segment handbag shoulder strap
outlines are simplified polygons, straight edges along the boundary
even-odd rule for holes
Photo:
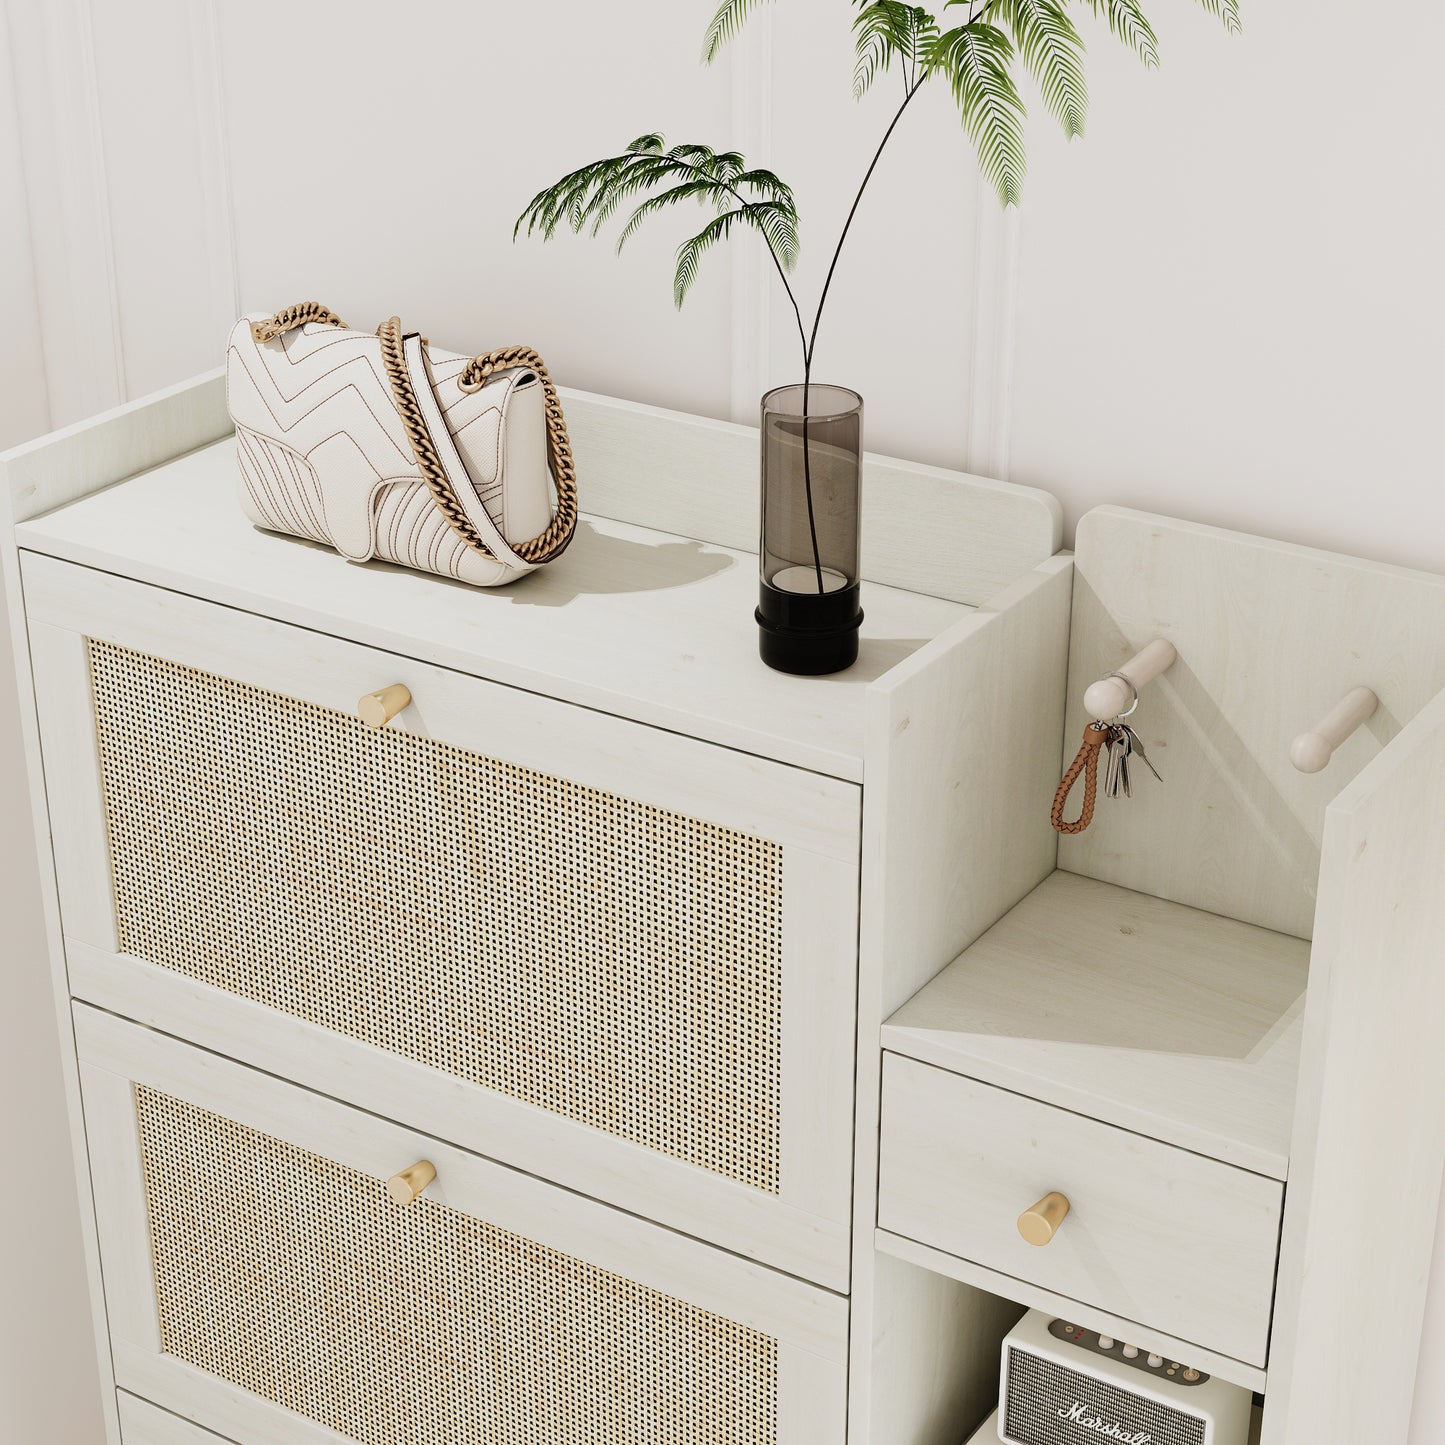
[[[446,521],[461,540],[484,556],[528,570],[534,565],[514,551],[481,504],[470,514],[458,494],[453,476],[468,477],[435,401],[423,359],[421,337],[402,334],[399,318],[393,317],[377,328],[382,359],[391,387],[397,412],[409,439],[419,471]]]
[[[483,353],[468,362],[458,381],[464,391],[477,391],[497,371],[521,366],[536,373],[544,388],[549,460],[557,501],[550,524],[541,534],[518,546],[511,546],[487,517],[488,538],[484,538],[460,502],[443,462],[412,376],[399,317],[392,317],[377,329],[383,361],[398,413],[412,446],[420,473],[449,526],[466,544],[486,557],[528,567],[552,560],[563,552],[575,534],[578,517],[576,475],[568,434],[556,388],[540,356],[530,348],[514,346]],[[276,312],[272,317],[252,323],[252,334],[258,344],[311,322],[345,329],[345,322],[317,302],[301,302]],[[446,444],[456,467],[466,472],[447,435]],[[423,368],[420,379],[435,406]]]

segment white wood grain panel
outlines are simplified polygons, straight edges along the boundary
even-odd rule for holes
[[[781,1199],[807,1216],[847,1226],[851,1216],[854,1050],[856,1014],[858,886],[857,858],[841,861],[789,848],[783,859],[783,946],[781,1076]],[[830,1260],[825,1282],[838,1286],[836,1261]],[[841,1287],[847,1288],[847,1266],[844,1260]]]
[[[126,1391],[120,1391],[117,1396],[125,1445],[227,1445],[223,1438]]]
[[[1056,849],[1051,828],[1020,825],[1016,797],[1052,787],[1062,715],[1070,597],[1070,559],[1049,559],[885,677],[870,697],[864,811],[864,888],[861,903],[853,1286],[856,1320],[933,1317],[941,1328],[902,1353],[865,1325],[854,1330],[849,1427],[855,1439],[891,1445],[900,1423],[890,1400],[932,1401],[967,1347],[992,1321],[992,1305],[958,1288],[948,1309],[939,1309],[935,1286],[910,1272],[879,1272],[870,1234],[877,1212],[880,1067],[879,1032],[884,1018],[1053,869]],[[963,1380],[951,1409],[941,1406],[932,1428],[966,1429],[970,1390]],[[872,1394],[880,1348],[888,1352],[890,1381],[875,1403]],[[1007,738],[1002,752],[990,740]]]
[[[94,493],[128,477],[228,436],[232,429],[226,404],[223,371],[217,369],[46,435],[0,455],[0,487],[9,497],[13,522],[22,523]]]
[[[1438,1033],[1445,1005],[1445,699],[1443,692],[1341,793],[1328,810],[1290,1189],[1283,1239],[1273,1389],[1265,1430],[1265,1445],[1308,1445],[1324,1439],[1403,1440],[1407,1437],[1445,1156],[1445,1056]],[[1349,1324],[1348,1354],[1338,1353],[1341,1323]]]
[[[161,1350],[160,1325],[154,1301],[154,1275],[150,1248],[139,1131],[131,1092],[103,1087],[107,1080],[82,1059],[80,1067],[82,1092],[85,1100],[91,1176],[111,1182],[110,1206],[96,1214],[110,1329],[116,1337],[129,1339],[151,1351]],[[136,1248],[136,1240],[146,1240],[146,1248]]]
[[[872,1236],[880,1253],[908,1262],[1046,1313],[1074,1320],[1091,1328],[1178,1360],[1260,1393],[1266,1389],[1266,1371],[1168,1334],[1152,1326],[1118,1316],[1086,1302],[1071,1299],[1027,1280],[1020,1279],[879,1228]],[[994,1391],[998,1383],[999,1353],[992,1353]]]
[[[383,1179],[418,1157],[431,1159],[438,1171],[427,1197],[535,1241],[767,1333],[838,1368],[838,1382],[846,1356],[847,1302],[839,1296],[707,1247],[685,1237],[456,1149],[420,1131],[407,1129],[81,1004],[76,1006],[76,1030],[88,1098],[98,1091],[129,1095],[135,1083],[153,1087],[360,1172]],[[122,1173],[97,1175],[97,1208],[109,1212],[133,1182]],[[134,1251],[149,1251],[144,1235],[129,1241]]]
[[[1087,720],[1081,701],[1084,689],[1157,636],[1175,643],[1179,661],[1147,687],[1132,720],[1165,782],[1142,775],[1127,803],[1102,802],[1089,831],[1060,841],[1060,867],[1301,937],[1311,932],[1326,805],[1445,684],[1445,578],[1108,506],[1087,514],[1078,530],[1068,716],[1062,755],[1071,759]],[[1371,687],[1381,707],[1317,775],[1302,774],[1288,760],[1291,741],[1355,686]]]
[[[70,999],[47,807],[47,786],[43,765],[18,554],[13,541],[15,494],[4,482],[13,478],[10,463],[0,458],[0,570],[6,594],[6,608],[17,684],[18,712],[30,806],[29,830],[21,819],[13,820],[19,834],[32,838],[39,863],[38,876],[48,955],[44,963],[49,979],[60,1045],[60,1072],[69,1127],[68,1143],[78,1195],[80,1229],[85,1258],[90,1310],[89,1324],[99,1367],[100,1391],[107,1445],[120,1445],[120,1426],[115,1401],[114,1382],[86,1144],[85,1124],[71,1020]]]
[[[820,776],[653,728],[640,727],[594,710],[582,710],[512,687],[495,687],[470,676],[99,572],[27,553],[23,565],[31,620],[129,647],[354,715],[360,696],[399,681],[412,691],[413,704],[388,725],[786,844],[850,860],[857,857],[858,789]]]
[[[864,623],[858,664],[830,678],[789,678],[765,667],[757,657],[757,574],[754,556],[619,522],[584,519],[565,557],[507,588],[480,589],[385,564],[354,564],[312,543],[256,530],[242,514],[234,496],[233,442],[227,439],[19,529],[25,547],[360,642],[844,778],[861,780],[864,700],[869,683],[968,612],[955,603],[869,583],[863,589]]]
[[[502,1161],[688,1234],[705,1236],[731,1250],[842,1292],[848,1288],[848,1191],[835,1183],[852,1165],[846,1143],[829,1157],[851,1094],[851,1072],[841,1095],[802,1097],[807,1083],[790,1070],[792,1098],[819,1126],[819,1139],[806,1142],[785,1118],[782,1193],[771,1195],[557,1115],[235,996],[131,956],[111,953],[68,941],[75,996],[119,1015],[185,1039],[390,1119],[423,1121],[428,1132],[477,1154]],[[802,1008],[827,1007],[823,990],[797,989]],[[817,1178],[794,1164],[787,1147],[798,1147],[817,1165]],[[807,1012],[784,1021],[795,1039],[806,1032],[814,1016]],[[820,1059],[838,1050],[820,1044]]]
[[[891,1053],[885,1056],[878,1226],[1111,1311],[1262,1367],[1266,1360],[1283,1189],[1281,1184]],[[1073,1208],[1050,1244],[1037,1248],[1024,1242],[1015,1226],[1019,1214],[1054,1189],[1067,1196]]]
[[[960,1435],[997,1398],[1001,1342],[1023,1313],[1023,1306],[999,1294],[982,1291],[938,1271],[886,1254],[876,1255],[871,1319],[866,1324],[871,1340],[869,1395],[871,1441],[906,1442],[910,1445],[957,1445]]]
[[[59,889],[65,933],[101,949],[115,950],[117,941],[107,836],[85,642],[78,634],[36,623],[30,629],[30,647],[43,755],[48,758],[47,795],[55,873]]]
[[[691,536],[733,548],[753,550],[757,542],[760,444],[756,428],[707,419],[573,391],[562,392],[586,509],[600,515]],[[983,603],[1061,546],[1063,516],[1056,500],[1045,492],[935,467],[868,454],[863,465],[862,574],[866,579],[975,605]]]
[[[1275,1177],[1286,1178],[1310,949],[1304,941],[1068,873],[1055,872],[891,1018],[882,1030],[885,1047]]]

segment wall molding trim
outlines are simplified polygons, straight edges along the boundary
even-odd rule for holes
[[[91,12],[89,0],[20,0],[7,6],[25,188],[31,223],[32,251],[52,425],[62,425],[119,405],[126,397],[125,369]]]
[[[980,174],[977,185],[970,389],[966,402],[964,469],[975,474],[1008,481],[1010,459],[1021,218],[1016,208],[1003,211],[991,186]]]
[[[222,59],[221,23],[216,0],[205,0],[187,7],[185,13],[192,64],[193,94],[198,142],[202,158],[201,181],[203,211],[218,336],[243,312],[240,289],[225,74]]]
[[[736,243],[730,248],[731,274],[730,333],[730,419],[749,425],[757,423],[759,399],[769,379],[771,364],[771,269],[763,246]],[[774,63],[773,54],[774,24],[772,14],[764,10],[753,15],[741,33],[731,42],[731,120],[736,145],[753,165],[771,166],[774,135],[773,112]]]

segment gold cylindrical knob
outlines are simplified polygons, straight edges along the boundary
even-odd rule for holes
[[[401,684],[394,684],[362,697],[357,704],[360,717],[365,726],[372,729],[380,729],[409,705],[412,699],[408,688]]]
[[[1018,1216],[1017,1227],[1022,1238],[1031,1245],[1042,1247],[1050,1243],[1070,1210],[1070,1202],[1062,1193],[1051,1192]]]
[[[422,1160],[392,1176],[387,1182],[387,1190],[392,1201],[403,1208],[413,1203],[436,1178],[437,1171],[429,1161]]]

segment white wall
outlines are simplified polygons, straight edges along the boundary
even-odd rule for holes
[[[810,296],[896,88],[885,83],[863,107],[851,102],[846,0],[789,0],[763,9],[727,63],[708,73],[696,65],[699,36],[715,0],[531,3],[323,4],[292,0],[7,0],[13,93],[0,106],[0,445],[212,366],[235,311],[317,298],[364,326],[396,311],[441,344],[469,351],[520,339],[538,346],[564,383],[723,416],[751,417],[762,389],[797,375],[795,340],[765,259],[744,244],[713,258],[681,317],[670,306],[670,254],[688,216],[640,238],[619,262],[603,242],[511,243],[511,221],[541,184],[646,130],[740,147],[796,184],[805,220],[799,290]],[[1151,75],[1094,28],[1090,138],[1068,146],[1047,121],[1035,126],[1022,214],[1005,218],[983,187],[943,95],[924,96],[905,120],[860,215],[823,328],[817,373],[864,391],[872,447],[1044,486],[1063,497],[1071,517],[1108,500],[1445,571],[1445,493],[1434,422],[1445,387],[1439,247],[1445,216],[1432,68],[1445,40],[1445,10],[1420,5],[1384,32],[1343,0],[1291,5],[1245,0],[1246,34],[1231,40],[1193,5],[1154,0],[1165,66]],[[89,1344],[74,1314],[74,1221],[60,1208],[53,1223],[72,1338],[49,1379],[0,1340],[0,1399],[76,1398]],[[8,826],[0,845],[4,916],[24,918],[31,887],[23,832]],[[1423,1369],[1413,1445],[1445,1438],[1445,1370]],[[50,1041],[39,1015],[18,1007],[0,1027],[0,1056]],[[1445,1278],[1438,1279],[1426,1348],[1431,1363],[1445,1360]],[[53,1089],[26,1092],[35,1119],[54,1134]],[[0,1234],[6,1291],[23,1257],[9,1229]],[[0,695],[0,760],[14,788],[14,752]]]

